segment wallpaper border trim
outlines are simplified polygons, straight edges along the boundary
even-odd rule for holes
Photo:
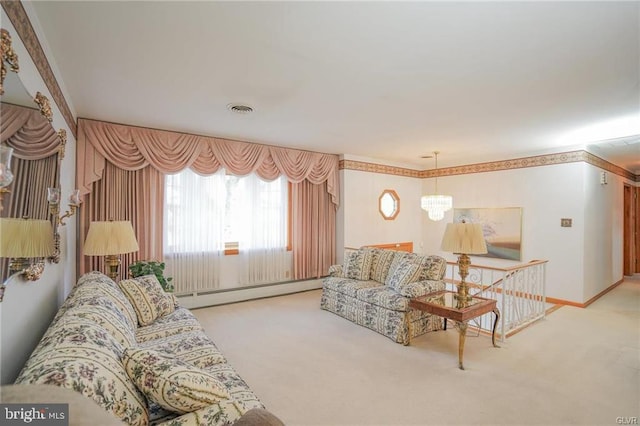
[[[352,170],[418,178],[427,178],[488,172],[571,163],[578,162],[585,162],[592,165],[636,182],[640,181],[640,175],[636,175],[625,169],[583,150],[565,152],[489,162],[452,167],[419,171],[405,168],[351,160],[339,160],[339,170]]]

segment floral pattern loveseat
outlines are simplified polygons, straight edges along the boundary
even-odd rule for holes
[[[98,272],[91,272],[81,277],[17,378],[16,384],[53,385],[74,390],[91,399],[122,422],[132,425],[162,424],[167,425],[231,425],[249,410],[265,408],[256,396],[219,351],[190,311],[178,306],[173,295],[163,292],[154,275],[116,282]]]
[[[345,252],[344,265],[332,265],[329,270],[329,276],[324,278],[321,300],[321,308],[339,315],[357,324],[371,329],[388,337],[398,343],[409,344],[411,338],[442,328],[442,318],[409,307],[408,303],[411,298],[446,289],[443,279],[446,269],[446,260],[438,256],[425,256],[414,253],[367,247]]]

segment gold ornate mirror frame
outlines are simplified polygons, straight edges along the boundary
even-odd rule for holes
[[[1,65],[0,74],[0,95],[5,95],[5,88],[11,95],[9,102],[13,103],[15,93],[11,91],[6,78],[10,70],[17,76],[20,70],[18,56],[13,49],[11,36],[7,30],[0,28]],[[19,78],[11,78],[11,87],[17,90],[24,91],[26,96],[20,96],[20,102],[26,102],[20,105],[27,105],[27,98],[31,99],[37,106],[41,114],[50,124],[53,120],[53,113],[49,99],[38,91],[34,99],[30,96]],[[62,161],[64,157],[67,138],[66,129],[60,129],[56,132],[60,142],[58,146],[57,158],[53,161],[58,165],[51,183],[45,181],[42,185],[59,186]],[[57,229],[60,221],[58,215],[53,215],[49,208],[49,211],[43,212],[51,222],[54,235],[54,254],[46,259],[53,263],[58,263],[60,259],[60,237]],[[40,278],[44,268],[44,259],[31,259],[34,265],[28,265],[19,272],[22,277],[32,281]],[[29,196],[25,194],[20,194],[14,184],[13,193],[7,188],[2,188],[4,194],[9,194],[13,197]],[[0,283],[5,281],[11,273],[3,265]],[[18,211],[6,214],[20,217],[24,216]],[[0,285],[0,302],[4,293],[4,285]],[[46,203],[47,196],[45,189],[42,194],[43,199]],[[22,86],[13,87],[17,80]],[[8,259],[2,264],[7,265]],[[7,100],[3,98],[3,102]]]
[[[0,65],[0,95],[4,94],[4,81],[7,73],[7,69],[5,65],[5,61],[7,63],[12,71],[17,73],[19,70],[19,63],[17,54],[13,51],[11,37],[8,31],[4,29],[0,29],[0,50],[2,59]]]

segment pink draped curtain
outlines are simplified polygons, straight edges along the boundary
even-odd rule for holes
[[[321,185],[328,203],[333,205],[332,216],[335,225],[335,209],[339,202],[339,184],[338,157],[333,155],[181,133],[122,125],[92,120],[78,119],[77,185],[83,195],[90,194],[98,181],[102,180],[108,163],[126,171],[135,171],[150,168],[163,175],[176,173],[189,167],[199,174],[206,175],[214,173],[222,167],[229,173],[240,176],[254,173],[268,181],[284,174],[293,185],[305,182],[315,185]],[[91,220],[101,220],[87,208],[87,213],[80,234],[81,242],[86,236],[86,228]],[[146,249],[141,248],[137,256],[142,259],[159,258],[156,248]],[[91,210],[101,209],[99,202],[110,203],[108,196],[100,201],[93,199]],[[296,255],[294,239],[294,264],[301,261],[310,261],[308,256]],[[162,235],[162,223],[151,232]],[[134,224],[140,242],[149,235],[141,235]],[[315,271],[316,267],[308,266],[300,271]],[[325,233],[335,234],[335,226],[331,229],[326,229]],[[320,223],[327,224],[330,220],[322,218]],[[161,207],[155,215],[163,215]],[[148,197],[158,197],[149,193]],[[300,274],[299,278],[308,278]],[[332,246],[331,253],[335,250]]]
[[[148,167],[138,170],[130,171],[124,170],[106,161],[103,173],[103,178],[93,183],[91,192],[86,195],[80,212],[79,267],[79,274],[94,270],[105,271],[104,256],[82,256],[84,242],[91,221],[128,220],[132,223],[140,248],[139,252],[127,254],[121,256],[120,278],[126,278],[128,274],[128,265],[139,259],[162,259],[163,198],[164,176],[158,170]]]
[[[3,208],[2,215],[6,217],[26,217],[34,219],[48,219],[50,215],[47,200],[47,188],[59,186],[59,165],[58,156],[61,141],[50,123],[35,109],[4,103],[0,103],[0,143],[14,148],[11,164],[11,169],[14,175],[13,181],[9,187],[10,191],[3,198]],[[3,282],[7,275],[9,259],[0,259],[0,277]]]
[[[314,184],[304,181],[297,184],[293,184],[291,189],[292,203],[292,245],[294,264],[294,279],[317,278],[327,274],[329,266],[335,263],[335,239],[336,207],[327,195],[326,182],[321,184]]]
[[[9,104],[3,103],[0,106],[0,142],[14,148],[14,152],[13,156],[16,158],[30,160],[39,160],[57,154],[60,146],[60,140],[56,132],[53,128],[50,122],[43,117],[38,110]]]
[[[229,173],[241,176],[254,173],[267,180],[271,180],[283,174],[294,184],[307,180],[315,185],[327,181],[327,190],[334,204],[339,204],[338,171],[338,157],[334,155],[276,147],[245,142],[115,124],[91,120],[82,119],[78,120],[78,185],[83,195],[91,191],[90,184],[101,178],[106,160],[125,170],[138,170],[150,165],[164,174],[173,174],[189,167],[202,175],[213,174],[222,166]]]

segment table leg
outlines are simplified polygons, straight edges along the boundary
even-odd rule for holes
[[[495,333],[497,324],[499,320],[500,314],[500,313],[497,307],[493,311],[493,312],[495,315],[495,320],[493,325],[492,336],[492,342],[493,346],[499,348],[500,346],[496,344],[495,339]]]
[[[467,323],[465,322],[461,323],[460,322],[457,326],[459,333],[459,368],[464,371],[463,361],[464,349],[465,339],[466,337]]]

